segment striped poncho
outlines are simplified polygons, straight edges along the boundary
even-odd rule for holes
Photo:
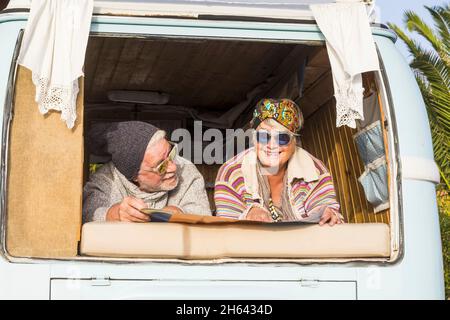
[[[340,207],[336,199],[336,195],[331,175],[323,163],[298,146],[288,163],[287,172],[288,192],[290,203],[297,221],[318,222],[323,214],[325,208],[330,207],[342,219],[339,212]],[[253,147],[240,153],[223,164],[219,171],[216,179],[214,196],[217,216],[239,219],[246,219],[247,212],[253,207],[263,207],[264,205],[260,195],[256,170],[256,153]]]

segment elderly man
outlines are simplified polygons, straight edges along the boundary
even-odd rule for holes
[[[149,221],[149,216],[139,211],[144,208],[160,209],[174,213],[190,213],[204,215],[210,215],[211,213],[202,175],[191,162],[177,155],[176,146],[165,138],[165,132],[147,123],[136,121],[128,121],[96,127],[92,130],[90,136],[95,149],[102,150],[111,157],[111,161],[103,166],[91,176],[84,189],[83,202],[83,222],[94,221],[120,221],[145,222]]]

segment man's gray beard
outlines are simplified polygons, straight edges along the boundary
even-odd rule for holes
[[[160,185],[159,191],[170,191],[174,189],[178,186],[179,180],[179,178],[177,174],[175,182],[172,183],[172,185],[166,187],[162,185]]]
[[[174,189],[178,186],[179,180],[179,178],[177,174],[176,177],[176,181],[172,183],[174,184],[169,186],[164,186],[164,184],[162,184],[156,188],[152,188],[152,187],[147,188],[147,186],[144,186],[141,190],[148,193],[156,192],[169,191],[170,191]]]

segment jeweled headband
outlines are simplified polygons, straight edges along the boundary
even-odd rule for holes
[[[254,128],[258,127],[260,123],[267,119],[274,119],[293,133],[296,133],[303,127],[304,121],[302,113],[300,109],[296,103],[289,99],[270,99],[266,98],[259,101],[256,106],[253,115],[252,123],[252,127]]]

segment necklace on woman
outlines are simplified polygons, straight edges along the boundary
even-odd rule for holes
[[[273,203],[272,198],[270,198],[269,201],[269,211],[271,215],[272,220],[274,220],[274,222],[280,222],[282,221],[282,217],[278,211],[276,209]]]

